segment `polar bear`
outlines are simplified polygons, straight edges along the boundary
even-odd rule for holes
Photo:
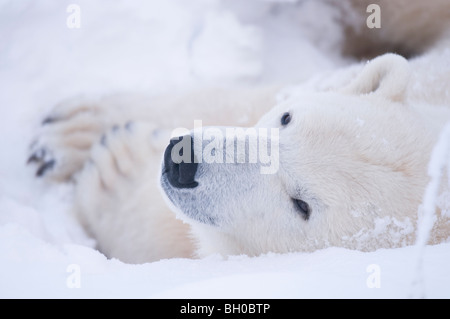
[[[450,79],[447,71],[433,75],[433,89],[424,91],[433,96],[433,101],[440,96],[438,106],[431,106],[416,92],[419,82],[410,83],[412,70],[409,62],[396,54],[386,54],[370,62],[354,75],[355,80],[339,88],[331,88],[323,92],[301,92],[279,104],[261,118],[255,128],[278,129],[279,170],[271,174],[262,174],[263,163],[241,164],[236,161],[208,162],[178,164],[171,149],[176,147],[181,139],[171,142],[166,150],[162,172],[161,183],[166,194],[182,219],[189,223],[200,243],[199,250],[202,255],[213,253],[258,255],[263,252],[309,251],[330,246],[336,246],[367,251],[414,243],[415,238],[416,216],[427,181],[426,169],[431,151],[441,128],[450,118],[450,103],[447,86]],[[439,213],[431,242],[437,243],[450,237],[450,220]],[[218,135],[224,138],[214,145],[215,154],[225,145],[237,145],[239,138],[229,141],[226,134]],[[210,139],[198,134],[203,149],[211,143]],[[191,153],[197,156],[194,143],[185,143],[184,148],[191,147]],[[261,143],[272,144],[268,132]],[[196,132],[192,130],[187,140],[196,140]],[[410,64],[416,66],[423,62],[417,61]],[[210,149],[201,155],[209,156]]]
[[[212,253],[257,255],[269,252],[309,251],[332,246],[368,251],[414,243],[418,211],[428,179],[426,169],[432,149],[444,124],[450,120],[449,66],[441,63],[450,56],[448,50],[442,49],[409,61],[396,54],[385,54],[366,64],[359,64],[317,77],[293,90],[271,88],[228,90],[208,90],[176,97],[150,98],[117,96],[95,101],[72,101],[61,104],[44,120],[42,131],[33,145],[29,162],[37,164],[37,175],[52,180],[75,180],[75,211],[81,222],[97,241],[99,250],[108,256],[132,263],[155,261],[163,258],[204,256]],[[430,243],[446,241],[450,235],[449,218],[439,211]],[[270,173],[262,173],[262,168],[272,163],[248,160],[251,149],[270,145],[271,161],[277,164]],[[250,145],[250,134],[230,137],[224,133],[229,126],[253,127],[259,146]],[[233,147],[243,141],[245,146],[220,163],[210,159],[221,158],[224,145]],[[202,120],[203,128],[194,128],[194,120]],[[203,163],[196,160],[199,151],[205,157]],[[278,133],[261,135],[264,130]]]

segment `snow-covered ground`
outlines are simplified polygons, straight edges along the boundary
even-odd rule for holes
[[[159,93],[208,84],[296,83],[316,74],[348,63],[339,56],[337,47],[342,35],[335,21],[338,13],[319,1],[304,1],[296,5],[294,1],[185,0],[118,1],[0,0],[0,151],[0,297],[103,297],[310,298],[314,297],[399,298],[418,296],[450,298],[450,244],[426,247],[423,259],[422,286],[413,286],[419,249],[410,247],[365,253],[337,248],[331,248],[312,253],[270,254],[254,258],[239,256],[226,258],[214,256],[199,260],[174,259],[139,265],[128,265],[116,260],[108,260],[93,248],[93,243],[69,213],[71,185],[51,185],[34,178],[32,169],[26,165],[27,148],[40,121],[51,106],[63,99],[80,94],[105,94],[121,91],[143,91]],[[73,3],[80,9],[80,28],[69,28],[67,20],[73,11],[67,12],[68,5]]]

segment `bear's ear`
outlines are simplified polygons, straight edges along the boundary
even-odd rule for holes
[[[342,93],[357,95],[366,94],[375,94],[397,102],[404,101],[405,93],[410,77],[411,72],[409,62],[401,56],[392,53],[388,53],[378,57],[368,62],[363,68],[359,75],[346,87],[342,88]]]

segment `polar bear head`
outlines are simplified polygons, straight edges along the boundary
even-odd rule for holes
[[[261,118],[255,127],[243,135],[230,137],[226,128],[205,128],[191,131],[189,135],[172,141],[166,150],[161,178],[162,188],[179,217],[191,225],[194,236],[199,240],[199,254],[214,253],[256,255],[267,252],[308,251],[329,246],[338,246],[366,250],[401,245],[412,241],[416,216],[426,182],[426,165],[432,144],[420,118],[406,101],[405,92],[409,77],[409,66],[406,60],[394,54],[386,54],[359,68],[352,81],[341,87],[319,92],[302,92],[280,103]],[[252,151],[260,157],[252,161]],[[202,161],[198,160],[202,151]]]

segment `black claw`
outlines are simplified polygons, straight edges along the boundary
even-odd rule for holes
[[[39,177],[43,176],[46,172],[46,171],[50,170],[54,167],[55,163],[55,160],[52,159],[52,160],[46,162],[37,170],[36,175],[38,177]]]
[[[32,163],[33,162],[39,162],[43,160],[46,154],[46,150],[43,148],[36,151],[28,158],[27,163],[28,164]]]
[[[132,131],[134,126],[134,122],[130,121],[126,123],[124,127],[125,127],[125,129],[131,132]]]
[[[50,117],[51,116],[47,117],[42,121],[41,125],[44,125],[52,123],[56,121],[56,118]]]
[[[107,145],[107,139],[106,134],[104,134],[101,136],[100,143],[100,144],[106,147]]]
[[[33,162],[39,162],[40,160],[40,159],[34,152],[28,159],[26,163],[29,164]]]
[[[118,132],[120,128],[119,125],[115,124],[111,129],[111,130],[113,133],[117,133]]]

